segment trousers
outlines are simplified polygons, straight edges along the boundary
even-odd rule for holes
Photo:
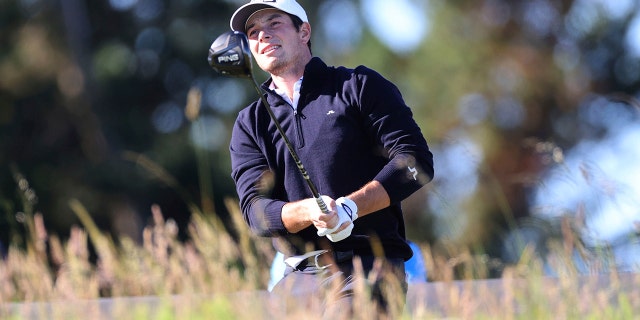
[[[306,311],[315,310],[319,313],[320,318],[333,319],[348,319],[359,318],[374,319],[390,317],[394,318],[404,308],[408,286],[403,258],[379,258],[369,255],[362,256],[348,252],[334,252],[328,251],[301,261],[297,266],[287,266],[284,277],[276,284],[271,294],[281,302],[288,316],[296,309],[302,309]]]

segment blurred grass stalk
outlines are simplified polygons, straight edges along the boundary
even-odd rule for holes
[[[195,155],[197,164],[202,209],[205,214],[215,214],[215,208],[213,198],[213,192],[211,168],[211,158],[207,150],[198,146],[194,146]],[[194,122],[197,121],[200,115],[202,98],[202,93],[197,87],[193,87],[188,91],[187,100],[185,108],[185,116],[194,126]],[[196,130],[202,131],[198,133],[201,137],[207,137],[206,126],[204,125],[196,125]]]
[[[214,203],[213,177],[211,170],[211,158],[208,150],[195,145],[194,150],[197,164],[202,213],[206,216],[217,216]],[[241,214],[231,214],[232,221],[238,234],[238,238],[240,245],[241,256],[245,265],[252,267],[258,266],[258,262],[255,258],[253,251],[251,237],[245,225]],[[185,116],[194,126],[201,113],[202,107],[202,93],[200,89],[196,87],[192,87],[187,94],[187,99],[185,107]],[[230,199],[225,200],[226,208],[233,208],[232,211],[240,213],[237,203]],[[200,131],[198,136],[205,137],[208,135],[206,125],[195,125],[196,129]],[[254,279],[258,281],[261,279]]]

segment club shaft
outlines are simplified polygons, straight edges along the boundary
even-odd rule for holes
[[[308,186],[319,207],[323,213],[327,214],[329,211],[325,203],[322,199],[315,185],[309,176],[298,155],[279,122],[276,118],[271,108],[262,91],[255,80],[255,79],[252,75],[251,78],[254,87],[261,99],[266,108],[269,115],[275,125],[297,166]]]

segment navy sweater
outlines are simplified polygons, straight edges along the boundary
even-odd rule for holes
[[[276,237],[274,245],[287,255],[301,253],[309,249],[308,245],[313,243],[312,249],[329,248],[339,251],[353,250],[359,254],[372,254],[370,243],[373,235],[380,240],[386,257],[410,259],[412,252],[406,241],[404,222],[400,202],[433,179],[433,160],[426,141],[396,86],[371,69],[361,66],[354,69],[330,67],[314,56],[305,69],[297,111],[276,93],[268,89],[271,79],[263,84],[268,102],[320,193],[336,199],[357,190],[373,179],[383,184],[391,200],[391,206],[355,220],[351,237],[333,244],[324,237],[318,237],[314,225],[295,234],[287,233],[281,218],[281,209],[286,202],[312,197],[307,185],[261,101],[256,101],[240,112],[235,123],[230,144],[232,171],[245,221],[253,232],[260,236]]]

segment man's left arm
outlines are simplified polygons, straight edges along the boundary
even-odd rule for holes
[[[433,179],[433,156],[428,147],[427,143],[414,119],[411,110],[405,103],[397,87],[373,70],[364,67],[355,71],[360,73],[360,102],[360,112],[367,115],[367,131],[376,134],[375,139],[387,152],[389,156],[389,162],[377,173],[375,177],[361,188],[344,197],[353,202],[338,199],[338,213],[342,226],[349,222],[349,227],[340,231],[326,236],[333,242],[346,238],[351,232],[355,219],[378,211],[403,200]],[[348,214],[354,211],[358,214]]]
[[[374,140],[387,151],[389,161],[364,188],[357,191],[352,195],[368,201],[362,201],[364,206],[369,206],[373,209],[381,209],[381,205],[387,205],[400,202],[432,180],[434,175],[433,164],[433,156],[419,126],[414,119],[412,111],[406,104],[398,88],[392,83],[373,70],[365,68],[360,70],[361,74],[360,101],[361,112],[367,115],[367,131],[375,134]]]
[[[361,217],[388,207],[390,204],[390,199],[388,194],[380,182],[373,180],[358,190],[348,195],[347,198],[348,198],[356,203],[358,210],[358,216]]]

